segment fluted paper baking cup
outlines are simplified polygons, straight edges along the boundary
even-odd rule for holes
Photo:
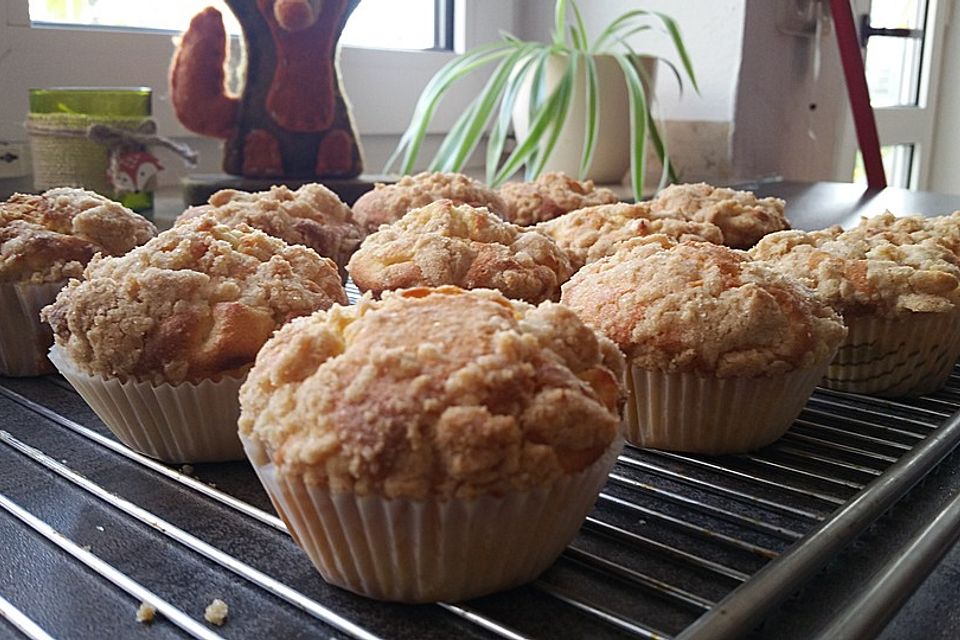
[[[458,601],[514,587],[531,581],[552,564],[572,538],[591,509],[623,444],[619,437],[597,461],[579,473],[568,475],[549,487],[498,496],[420,500],[336,492],[304,481],[303,475],[278,472],[262,442],[241,436],[244,448],[277,511],[291,533],[327,582],[374,599],[407,602]]]
[[[2,323],[0,330],[0,375],[11,376],[33,376],[51,373],[55,370],[47,358],[47,353],[54,340],[49,325],[40,321],[40,309],[52,303],[67,281],[62,280],[51,283],[0,283],[0,316]]]
[[[238,393],[246,372],[238,377],[225,375],[218,380],[207,379],[195,384],[187,382],[176,385],[134,380],[121,381],[88,374],[80,370],[60,347],[54,345],[49,356],[52,362],[121,442],[133,449],[148,456],[172,463],[216,462],[243,459],[243,450],[237,434],[239,407]]]
[[[830,389],[887,397],[917,396],[935,391],[946,383],[960,354],[960,310],[947,313],[913,313],[908,316],[894,319],[859,317],[846,319],[849,332],[830,367],[822,384]]]
[[[780,438],[790,427],[826,370],[828,361],[818,366],[769,377],[704,377],[691,373],[671,373],[628,366],[627,374],[628,398],[625,425],[626,439],[636,446],[674,451],[713,454],[739,453],[758,449]]]

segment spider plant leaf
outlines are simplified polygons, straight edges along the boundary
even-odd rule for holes
[[[658,12],[651,12],[659,18],[664,25],[669,35],[680,58],[682,64],[695,90],[699,93],[699,89],[690,58],[677,24],[675,20],[668,15]]]
[[[567,114],[570,106],[580,60],[584,55],[577,51],[570,51],[567,68],[557,87],[559,106],[554,118],[549,127],[547,137],[539,147],[536,158],[527,165],[527,179],[531,180],[541,173],[545,164],[551,155],[554,148],[566,123]]]
[[[587,36],[587,31],[579,8],[575,0],[569,0],[573,9],[575,20],[575,24],[571,26],[571,35],[575,48],[585,53],[589,51],[589,44]]]
[[[488,182],[492,181],[501,158],[508,131],[512,122],[513,112],[520,91],[526,81],[533,65],[537,63],[549,55],[547,50],[534,48],[523,61],[518,63],[515,71],[509,79],[500,104],[500,111],[491,129],[487,145],[486,170],[486,177]]]
[[[505,89],[507,82],[517,63],[539,45],[532,43],[518,48],[508,57],[500,62],[481,92],[476,97],[470,107],[460,118],[455,129],[446,138],[433,162],[444,171],[459,171],[475,150],[480,141],[487,124],[496,106],[500,101]]]
[[[547,128],[555,122],[561,108],[561,87],[559,84],[552,92],[541,108],[535,113],[527,136],[513,151],[497,172],[490,184],[493,187],[497,187],[514,173],[527,161],[536,154]]]
[[[552,39],[555,46],[564,46],[566,30],[565,26],[566,22],[566,16],[567,0],[557,0],[555,4],[554,15],[555,20]]]
[[[625,24],[632,22],[639,18],[647,16],[651,13],[644,10],[633,10],[625,13],[620,16],[612,22],[605,28],[594,42],[591,49],[593,53],[602,53],[606,51],[607,41],[614,37],[617,32],[624,27]]]
[[[584,180],[591,165],[596,146],[599,127],[598,113],[599,107],[598,82],[596,62],[591,54],[587,53],[584,55],[585,65],[586,95],[585,96],[586,106],[583,150],[579,172],[579,179]]]
[[[401,173],[408,173],[412,170],[430,122],[441,99],[453,84],[478,68],[509,55],[514,47],[508,43],[496,42],[480,46],[446,64],[433,76],[424,89],[415,107],[411,120],[396,149],[388,161],[384,170],[388,171],[399,158],[403,157],[400,169]]]
[[[647,102],[644,87],[637,71],[632,62],[626,54],[617,53],[612,54],[620,65],[627,83],[630,109],[631,161],[631,181],[634,198],[639,202],[642,198],[643,183],[645,170],[645,157],[647,134],[648,113]]]

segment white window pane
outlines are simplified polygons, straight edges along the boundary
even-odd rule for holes
[[[870,90],[871,102],[874,107],[911,106],[917,105],[923,51],[922,39],[879,36],[873,36],[868,41],[865,64],[868,85]],[[870,22],[873,27],[919,29],[924,28],[926,8],[926,0],[873,0],[871,9]]]
[[[227,31],[237,35],[240,31],[239,24],[222,1],[200,0],[165,0],[149,3],[149,11],[143,10],[147,2],[128,0],[29,0],[31,22],[36,22],[84,26],[117,27],[178,31],[186,29],[192,16],[207,6],[214,6],[224,15]],[[434,47],[435,9],[434,0],[363,0],[354,11],[345,28],[341,41],[343,45],[370,48],[405,49],[426,49]]]
[[[899,145],[888,145],[881,147],[881,156],[888,185],[893,187],[910,188],[913,168],[914,153],[914,144],[901,144]],[[857,151],[852,181],[861,184],[867,183],[861,152]]]

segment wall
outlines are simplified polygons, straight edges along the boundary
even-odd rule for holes
[[[935,130],[929,190],[960,195],[960,17],[954,4],[953,15],[949,16],[945,31],[945,45],[941,73],[940,92]]]

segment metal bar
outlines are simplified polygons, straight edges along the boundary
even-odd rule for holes
[[[911,450],[847,504],[809,534],[803,544],[796,545],[781,556],[760,569],[753,577],[726,597],[716,606],[687,628],[679,637],[685,640],[705,639],[720,640],[743,637],[757,624],[768,611],[777,606],[814,575],[826,562],[854,539],[901,498],[934,467],[960,444],[960,412]]]
[[[32,640],[55,640],[26,615],[1,596],[0,597],[0,617],[6,619],[10,624],[24,635]]]
[[[742,582],[749,578],[748,574],[719,563],[634,533],[592,517],[587,517],[583,526],[597,534],[635,545],[651,548],[658,552],[689,564],[699,569],[703,569],[739,582]]]
[[[617,578],[643,587],[652,591],[659,596],[665,596],[682,604],[704,611],[709,610],[715,603],[705,598],[642,573],[610,561],[591,553],[570,545],[564,552],[565,557],[595,570],[610,574]]]
[[[650,640],[669,640],[673,636],[633,620],[629,620],[615,614],[604,608],[577,599],[567,594],[565,590],[538,580],[533,585],[543,592],[579,610],[636,636]]]
[[[852,472],[861,473],[875,477],[882,475],[882,471],[877,469],[838,459],[827,457],[814,452],[801,449],[790,446],[781,440],[767,448],[768,451],[777,452],[786,455],[796,457],[813,461],[814,463],[837,467]]]
[[[488,631],[508,640],[533,640],[533,638],[523,634],[511,628],[496,622],[489,618],[481,614],[474,609],[461,604],[457,605],[445,603],[436,603],[442,608],[455,615]]]
[[[908,445],[854,432],[847,431],[843,429],[827,425],[825,425],[798,418],[794,424],[794,428],[798,427],[825,432],[829,434],[841,436],[871,444],[884,446],[902,451],[909,451],[912,445]]]
[[[701,502],[694,499],[616,474],[611,472],[609,479],[619,483],[628,485],[695,508],[753,528],[758,528],[778,534],[785,533],[790,537],[802,535],[783,527],[773,526],[754,518],[750,518],[728,510]],[[673,475],[679,482],[717,494],[762,506],[785,515],[798,515],[814,521],[822,520],[822,516],[760,498],[751,501],[748,494],[695,479],[685,478],[669,471],[665,476]]]
[[[199,480],[136,452],[117,441],[102,435],[67,418],[15,392],[0,386],[0,394],[89,440],[145,467],[169,479],[184,485],[198,492],[246,515],[281,531],[287,531],[281,519],[217,489]]]
[[[925,429],[925,434],[931,430],[939,426],[942,419],[938,419],[932,422],[928,422],[898,415],[894,415],[865,407],[853,406],[825,398],[814,395],[808,401],[807,408],[812,404],[819,406],[831,407],[835,410],[831,415],[843,418],[848,417],[839,412],[841,411],[852,413],[863,414],[878,418],[894,418],[899,422],[903,422],[921,427]]]
[[[897,458],[873,452],[855,447],[834,442],[820,438],[793,431],[790,431],[782,437],[788,440],[796,440],[817,445],[827,448],[863,456],[867,458],[871,458],[875,460],[892,464],[896,462]]]
[[[928,434],[932,427],[928,427],[922,434],[880,424],[869,422],[861,419],[813,408],[807,407],[802,410],[801,416],[809,414],[827,418],[839,419],[843,420],[845,428],[848,425],[857,425],[868,428],[882,431],[910,438],[914,440],[921,440]]]
[[[754,483],[760,484],[805,497],[820,500],[835,505],[842,505],[846,500],[835,496],[805,489],[766,478],[728,467],[719,463],[701,459],[695,457],[664,451],[650,451],[653,455],[679,461],[694,466],[706,469]]]
[[[863,402],[868,401],[873,404],[893,409],[907,410],[914,412],[928,414],[936,417],[940,421],[951,416],[951,412],[941,412],[911,404],[885,398],[873,397],[866,397],[861,395],[823,388],[818,388],[814,395],[821,396],[825,395],[854,401]]]
[[[265,590],[269,593],[297,607],[325,623],[355,638],[362,640],[380,640],[378,636],[372,634],[328,608],[286,585],[201,540],[150,512],[108,491],[40,451],[20,441],[7,432],[0,429],[0,441],[113,507],[140,522],[151,527],[189,549]]]
[[[602,500],[630,509],[649,517],[658,519],[707,539],[721,542],[731,547],[768,559],[776,558],[779,554],[772,549],[737,539],[731,536],[710,530],[683,520],[610,495],[602,491],[598,497]]]
[[[861,490],[865,484],[852,481],[828,476],[784,463],[779,461],[766,459],[754,454],[743,454],[741,458],[751,463],[770,467],[787,473],[799,475],[818,481],[856,490]]]
[[[817,635],[818,640],[829,640],[835,638],[865,638],[877,636],[956,542],[960,536],[960,495],[956,495],[928,526],[917,534],[875,574],[852,602],[844,606],[830,624]]]
[[[4,494],[0,494],[0,507],[96,573],[123,591],[137,599],[152,606],[173,624],[191,636],[203,640],[217,640],[223,637],[190,618],[187,614],[94,555],[69,539],[61,533],[15,503]],[[0,430],[0,435],[7,433]]]

